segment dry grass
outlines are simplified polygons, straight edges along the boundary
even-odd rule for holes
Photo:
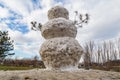
[[[34,69],[31,67],[22,67],[10,66],[0,66],[0,70],[6,70],[4,71],[9,70],[25,70]]]

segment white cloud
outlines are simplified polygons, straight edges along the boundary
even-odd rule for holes
[[[30,0],[9,0],[11,1],[7,0],[1,0],[1,1],[8,9],[13,11],[17,13],[23,15],[21,16],[25,16],[29,14],[29,10],[31,10],[32,6],[32,4]]]
[[[30,30],[31,28],[31,21],[38,21],[36,22],[44,24],[47,20],[47,10],[46,9],[40,10],[42,9],[37,9],[39,10],[32,11],[28,16],[24,17],[23,22],[27,23]]]
[[[7,25],[3,22],[0,22],[0,30],[3,30],[4,31],[9,29]]]
[[[54,5],[54,0],[41,0],[41,4],[42,8],[49,8]]]
[[[10,16],[9,13],[8,9],[0,7],[0,18],[6,18]]]
[[[120,1],[118,0],[112,1],[114,0],[108,0],[110,1],[106,0],[107,1],[101,0],[98,1],[94,0],[90,0],[92,1],[86,0],[74,0],[74,2],[71,0],[69,0],[69,2],[66,1],[65,7],[69,10],[70,14],[70,19],[74,20],[73,12],[76,10],[83,14],[87,12],[88,14],[89,12],[90,18],[90,23],[89,21],[88,25],[83,26],[83,28],[79,29],[78,32],[77,39],[80,41],[84,41],[82,42],[89,40],[94,39],[92,40],[99,39],[108,39],[114,37],[116,37],[120,31],[120,27],[119,27],[120,25],[118,21],[120,20],[120,8],[119,10],[120,5]],[[78,38],[79,37],[81,38]]]
[[[35,55],[39,53],[40,46],[42,43],[44,39],[42,38],[41,37],[40,32],[31,31],[25,34],[22,33],[18,31],[15,31],[9,30],[9,34],[12,40],[14,40],[14,44],[15,50],[22,50],[22,52],[23,52],[30,55]]]
[[[93,37],[90,38],[96,38],[97,35],[97,38],[101,39],[103,37],[104,39],[108,39],[114,37],[118,36],[117,35],[116,31],[118,32],[120,29],[119,24],[120,26],[120,24],[116,23],[120,20],[120,13],[119,15],[120,11],[119,9],[120,5],[120,1],[119,0],[113,1],[114,0],[111,0],[107,1],[103,1],[97,5],[96,5],[94,9],[89,10],[91,14],[92,21],[92,25],[90,22],[90,27],[92,27],[88,30],[93,32]],[[111,34],[110,36],[112,37],[109,37],[109,35],[110,33]],[[111,32],[111,28],[112,30],[112,35]]]

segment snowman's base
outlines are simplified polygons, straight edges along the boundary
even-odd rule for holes
[[[59,71],[75,71],[79,70],[77,66],[67,66],[67,67],[55,68],[49,68],[51,67],[46,68],[46,70],[50,70]]]

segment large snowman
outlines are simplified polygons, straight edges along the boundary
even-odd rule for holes
[[[77,29],[76,26],[75,26],[73,21],[69,20],[69,14],[67,10],[63,7],[59,6],[56,6],[52,8],[48,11],[48,18],[50,20],[41,27],[41,32],[42,36],[47,40],[42,44],[40,51],[40,54],[45,65],[47,69],[54,70],[67,70],[72,68],[73,69],[77,69],[78,65],[78,63],[83,52],[83,50],[81,46],[80,46],[78,42],[75,38],[77,33]]]

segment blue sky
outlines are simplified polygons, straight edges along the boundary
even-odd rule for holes
[[[14,44],[15,50],[14,49],[15,55],[12,57],[17,58],[31,58],[36,55],[40,56],[39,55],[39,51],[41,44],[45,41],[43,37],[41,35],[40,31],[31,31],[30,26],[31,28],[31,26],[30,22],[33,21],[41,22],[43,24],[47,22],[48,21],[47,16],[47,12],[50,8],[54,6],[59,5],[63,6],[68,9],[69,13],[69,16],[71,20],[74,20],[74,11],[76,11],[76,10],[80,13],[86,14],[84,13],[89,13],[91,19],[88,25],[84,25],[83,28],[79,28],[78,31],[77,37],[76,38],[81,44],[87,41],[91,40],[100,41],[112,39],[119,37],[120,37],[120,0],[0,0],[0,30],[5,30],[9,31],[9,36],[14,40]]]

